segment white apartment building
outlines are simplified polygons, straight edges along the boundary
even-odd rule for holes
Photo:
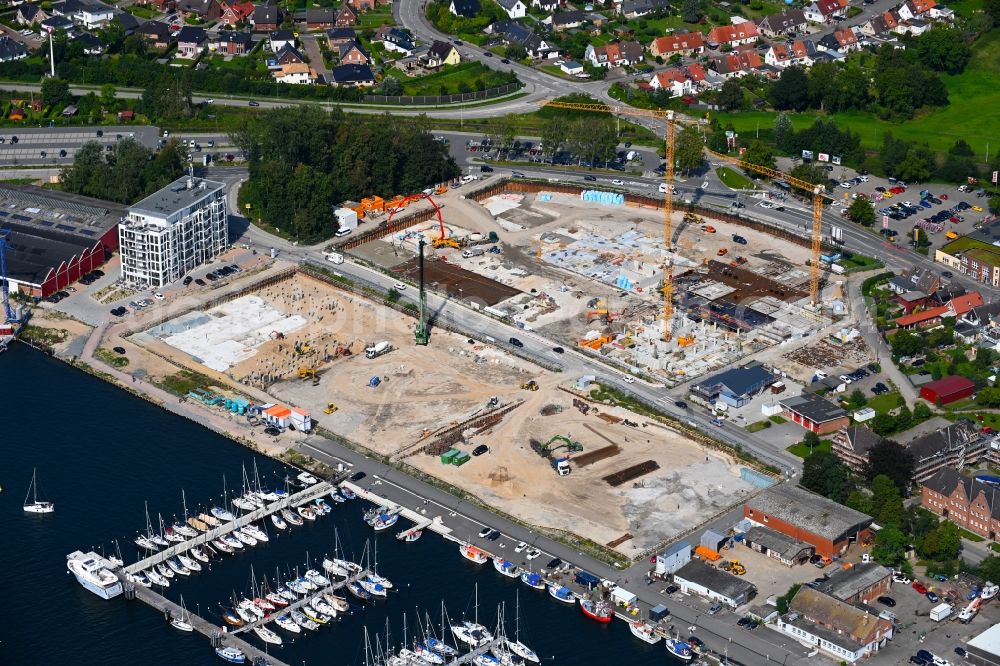
[[[123,279],[127,283],[150,288],[160,287],[177,280],[196,267],[222,253],[228,245],[227,209],[224,183],[185,176],[129,208],[128,216],[119,226],[119,244]]]

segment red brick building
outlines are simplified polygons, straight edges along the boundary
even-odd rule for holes
[[[816,586],[816,589],[841,601],[852,604],[865,603],[871,604],[880,596],[887,594],[890,590],[892,573],[888,568],[876,563],[872,562],[857,564],[847,569],[842,569],[834,574],[826,581]]]
[[[766,490],[744,504],[743,515],[752,522],[813,546],[817,554],[829,558],[844,553],[852,542],[866,542],[873,535],[870,528],[873,518],[802,488],[792,483],[782,483]]]
[[[812,393],[804,393],[798,396],[793,396],[780,400],[779,404],[784,411],[784,416],[795,423],[819,435],[827,434],[835,432],[850,425],[850,418],[845,410],[822,397]]]
[[[959,526],[995,542],[1000,531],[1000,501],[996,496],[999,489],[995,486],[961,474],[953,468],[942,468],[921,485],[921,506],[937,514]]]

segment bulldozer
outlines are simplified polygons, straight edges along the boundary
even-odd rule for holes
[[[535,380],[531,380],[521,385],[521,389],[531,391],[535,391],[539,390],[539,385]]]
[[[323,410],[324,414],[331,414],[339,410],[336,404],[330,401]]]

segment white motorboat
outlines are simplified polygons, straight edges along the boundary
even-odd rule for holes
[[[143,587],[150,588],[152,584],[148,576],[143,572],[141,571],[134,574],[128,576],[128,580],[129,580],[135,584]]]
[[[475,648],[490,642],[493,638],[492,636],[483,625],[471,622],[465,621],[460,624],[451,626],[452,631],[457,640],[467,644],[473,648]]]
[[[374,581],[369,578],[365,578],[358,581],[362,588],[374,597],[387,597],[387,589],[382,585]]]
[[[253,628],[254,633],[266,643],[277,645],[281,645],[283,642],[282,638],[276,633],[262,625],[260,625]]]
[[[182,565],[188,569],[193,572],[200,571],[202,570],[201,564],[197,561],[184,555],[180,554],[176,557]]]
[[[493,565],[496,570],[503,575],[510,578],[515,578],[519,577],[519,569],[515,564],[499,556],[495,556],[493,559]]]
[[[319,624],[324,625],[328,623],[333,618],[312,608],[310,605],[307,604],[301,607],[301,610],[306,617]]]
[[[472,663],[476,666],[501,666],[499,659],[490,653],[483,654],[479,654],[473,658]]]
[[[347,500],[340,494],[335,490],[330,493],[330,498],[336,503],[345,503]]]
[[[667,638],[665,642],[667,651],[674,656],[684,661],[693,661],[694,655],[689,644],[682,640]]]
[[[314,631],[319,629],[319,624],[308,618],[305,614],[298,610],[293,610],[291,613],[291,617],[296,624],[302,628]]]
[[[236,519],[235,515],[222,507],[214,506],[210,510],[211,514],[221,522],[231,522]]]
[[[286,583],[287,587],[293,592],[299,595],[307,595],[311,590],[307,582],[300,579],[295,580],[291,580]]]
[[[111,599],[123,593],[123,587],[120,580],[111,571],[112,566],[110,562],[93,552],[84,553],[80,551],[75,551],[67,556],[67,567],[69,571],[84,588],[103,599]]]
[[[540,574],[529,571],[523,571],[520,575],[520,580],[527,585],[535,589],[545,589],[546,585],[545,581]]]
[[[310,569],[305,572],[304,576],[309,582],[318,587],[326,587],[331,585],[331,580],[324,576],[318,571],[313,569]]]
[[[203,549],[199,546],[193,546],[190,551],[193,557],[200,562],[205,563],[209,563],[209,558]]]
[[[332,511],[332,507],[322,498],[317,498],[313,503],[313,505],[320,514],[326,515]]]
[[[368,579],[383,586],[384,588],[388,589],[392,589],[394,586],[390,580],[384,576],[380,575],[376,573],[372,573],[368,575]]]
[[[288,526],[279,513],[273,513],[270,517],[271,521],[276,528],[280,530],[285,530]]]
[[[236,608],[238,612],[241,608],[256,618],[264,618],[264,611],[255,604],[252,600],[244,598],[238,604]]]
[[[254,623],[257,619],[257,615],[248,609],[250,608],[240,607],[236,607],[235,610],[237,614],[244,623],[250,624]]]
[[[374,519],[369,522],[369,525],[377,532],[386,530],[390,528],[398,522],[399,517],[399,513],[379,513]]]
[[[464,558],[478,564],[482,564],[486,562],[488,558],[485,552],[476,547],[466,543],[460,543],[460,552]]]
[[[164,530],[163,537],[169,542],[176,543],[180,543],[186,540],[186,537],[174,531],[172,527],[168,527]]]
[[[307,506],[300,506],[296,508],[297,513],[303,518],[310,521],[316,521],[316,514],[315,510],[311,507]]]
[[[220,540],[231,548],[235,550],[242,550],[244,547],[242,540],[231,534],[225,534],[220,537]]]
[[[563,586],[549,583],[548,588],[549,595],[553,598],[564,603],[571,604],[576,604],[577,600],[571,590]]]
[[[292,633],[301,633],[302,628],[287,614],[279,615],[275,620],[275,624],[281,628]]]
[[[337,614],[336,608],[334,608],[323,599],[321,595],[316,595],[310,600],[310,604],[316,611],[335,618]]]
[[[242,664],[246,663],[246,655],[240,649],[230,646],[220,647],[215,648],[216,655],[230,663]]]
[[[232,547],[228,543],[224,541],[220,538],[212,541],[212,545],[218,550],[227,554],[232,554],[234,551]]]
[[[269,542],[269,537],[265,532],[253,524],[250,524],[243,526],[242,531],[258,541],[259,542]]]
[[[346,598],[338,596],[328,592],[322,594],[325,601],[338,612],[349,612],[350,606]]]
[[[184,566],[176,557],[166,559],[166,563],[169,568],[176,573],[183,576],[190,576],[191,571]]]
[[[239,541],[248,546],[252,547],[257,545],[257,540],[253,537],[248,534],[241,528],[233,531],[232,533]]]
[[[257,505],[252,502],[247,498],[243,497],[236,497],[231,500],[232,505],[242,510],[247,512],[251,512],[257,509]]]
[[[23,511],[28,513],[41,514],[46,514],[54,512],[54,503],[45,501],[38,500],[38,487],[35,470],[34,469],[31,483],[23,505]]]
[[[345,485],[340,487],[340,492],[345,499],[349,500],[353,500],[357,498],[357,494],[350,488]]]
[[[152,568],[150,568],[145,574],[151,583],[163,587],[169,587],[170,584],[166,577],[163,576]]]
[[[307,472],[302,472],[295,477],[303,484],[307,486],[314,485],[318,483],[318,479],[312,475]]]
[[[281,509],[281,515],[284,520],[289,524],[295,526],[300,526],[304,524],[303,519],[293,511],[287,508]]]
[[[641,640],[650,644],[655,644],[661,640],[661,637],[655,632],[655,628],[651,625],[642,621],[629,622],[629,627],[632,634]]]

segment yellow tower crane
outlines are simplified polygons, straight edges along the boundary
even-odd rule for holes
[[[556,101],[546,101],[543,106],[580,111],[587,111],[627,116],[650,118],[664,124],[664,135],[666,164],[664,178],[666,185],[664,212],[664,244],[667,251],[672,251],[672,208],[675,132],[674,112],[670,110],[648,110],[616,105],[612,106],[600,103],[579,103]],[[663,339],[668,342],[672,336],[671,326],[673,318],[672,295],[672,262],[668,261],[664,271],[663,295],[664,299],[664,324]]]

